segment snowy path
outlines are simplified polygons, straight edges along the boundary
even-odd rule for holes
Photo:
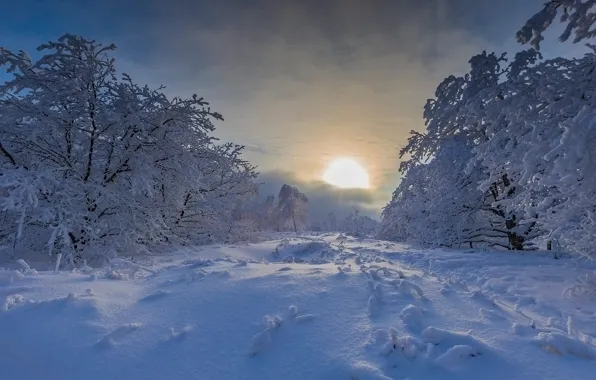
[[[189,250],[135,265],[121,260],[108,270],[70,273],[0,270],[0,371],[2,379],[356,379],[591,379],[596,370],[596,349],[590,339],[596,335],[596,299],[562,297],[564,290],[573,284],[577,270],[571,261],[502,253],[414,252],[407,247],[376,241],[337,240],[333,235],[323,239],[296,239],[245,246],[223,246]]]

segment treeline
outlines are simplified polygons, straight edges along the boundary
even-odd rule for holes
[[[361,215],[359,210],[355,208],[344,217],[337,217],[332,211],[324,219],[312,218],[310,214],[310,204],[307,196],[295,187],[285,184],[281,188],[277,197],[273,195],[267,196],[264,201],[258,201],[245,207],[243,218],[252,221],[258,230],[271,231],[290,231],[299,232],[303,231],[320,232],[339,232],[361,237],[374,235],[378,231],[379,222],[365,215]]]

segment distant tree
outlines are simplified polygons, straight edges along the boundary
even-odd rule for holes
[[[360,215],[360,211],[356,208],[353,209],[340,224],[340,231],[355,236],[360,237],[372,235],[376,234],[379,226],[379,222],[369,217],[364,215]]]
[[[328,232],[329,231],[337,231],[338,226],[337,225],[337,220],[335,214],[332,212],[330,212],[327,216],[327,221],[326,223]]]
[[[265,230],[271,230],[280,231],[279,219],[279,213],[274,195],[268,195],[265,200],[259,203],[255,212],[254,216],[257,220],[257,223],[260,229]]]
[[[279,200],[278,205],[279,214],[282,221],[286,223],[291,221],[294,231],[297,232],[299,226],[306,227],[308,220],[308,209],[309,203],[308,198],[295,187],[285,184],[284,184],[280,190],[278,197]]]

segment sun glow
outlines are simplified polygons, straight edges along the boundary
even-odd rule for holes
[[[328,166],[323,175],[323,180],[329,184],[341,188],[369,188],[369,176],[362,166],[354,160],[350,158],[338,158],[331,162]]]

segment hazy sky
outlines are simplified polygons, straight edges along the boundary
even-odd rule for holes
[[[385,204],[398,183],[398,150],[406,141],[410,129],[423,129],[422,108],[426,99],[432,96],[436,86],[446,75],[464,73],[469,57],[483,50],[502,52],[520,50],[513,36],[525,20],[541,7],[545,0],[219,0],[66,0],[62,1],[22,0],[5,5],[0,16],[0,45],[10,48],[31,50],[40,43],[69,32],[118,45],[117,66],[139,82],[166,86],[170,95],[188,95],[195,93],[211,101],[212,108],[224,114],[225,122],[216,124],[218,137],[247,145],[247,158],[259,166],[264,193],[277,191],[282,182],[292,183],[304,191],[315,205],[315,214],[341,210],[352,204],[377,210]],[[336,191],[318,181],[328,162],[338,156],[355,157],[369,171],[373,190]],[[542,47],[552,54],[563,52],[571,46],[558,44],[554,40]]]

